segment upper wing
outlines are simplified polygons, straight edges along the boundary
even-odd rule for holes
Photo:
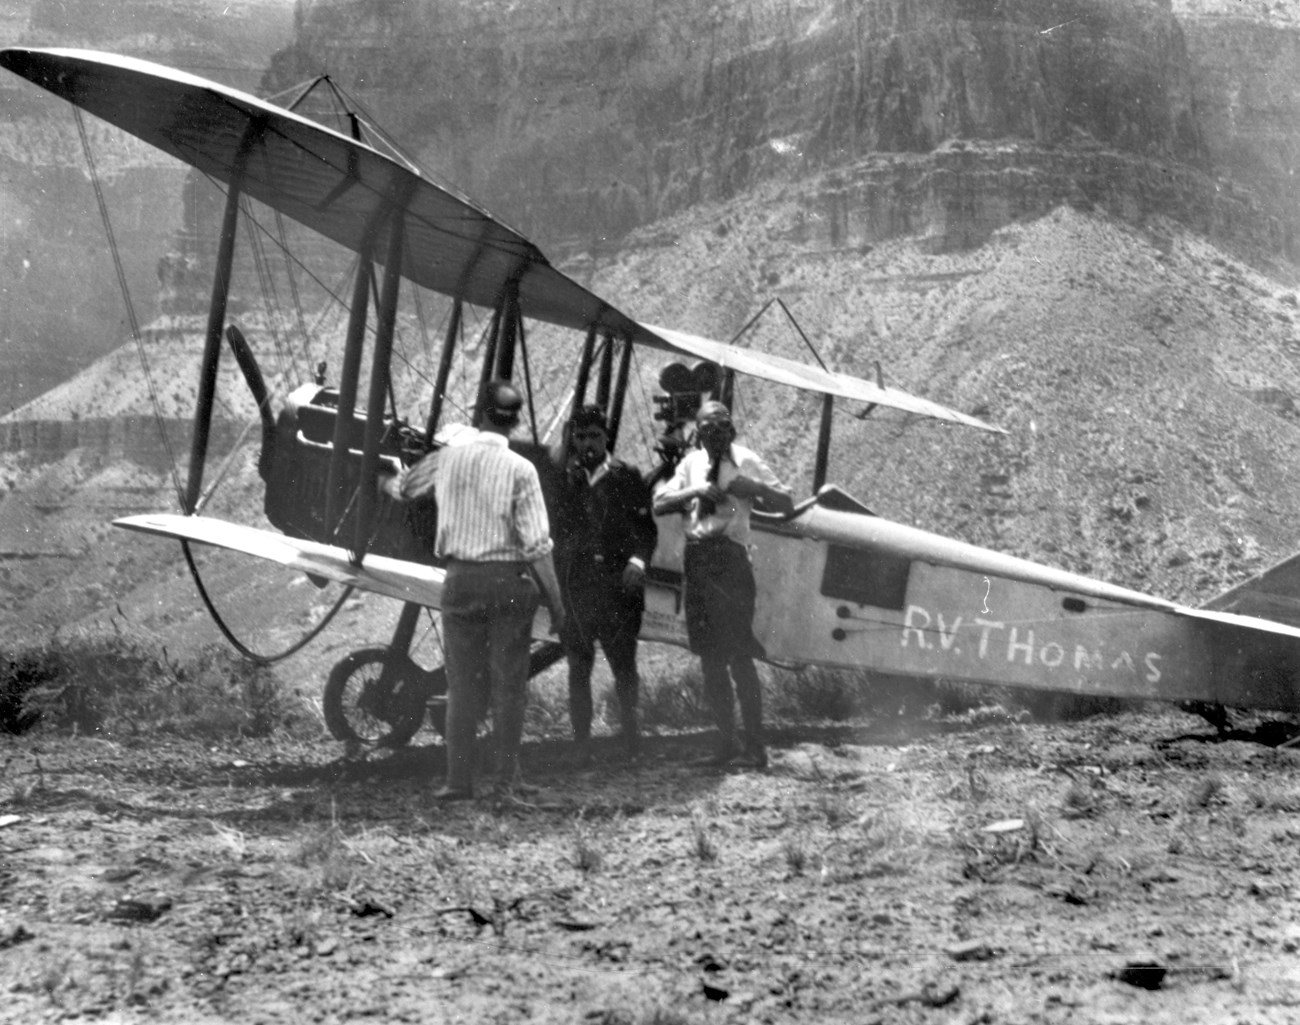
[[[896,389],[881,386],[863,379],[822,369],[795,360],[745,349],[670,329],[638,325],[640,333],[633,338],[642,344],[680,352],[715,362],[724,368],[792,387],[880,405],[998,433],[1006,432],[977,418]]]
[[[485,307],[496,307],[507,281],[517,280],[520,310],[527,317],[578,330],[596,329],[657,349],[713,360],[725,367],[782,384],[892,407],[989,431],[1001,431],[980,420],[895,389],[672,330],[641,325],[553,267],[535,245],[470,200],[371,147],[316,122],[235,89],[147,61],[86,50],[9,48],[0,51],[0,65],[221,181],[230,182],[246,153],[240,184],[243,192],[358,253],[386,254],[394,204],[402,204],[403,275],[418,285]]]

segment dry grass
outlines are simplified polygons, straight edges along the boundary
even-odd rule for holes
[[[690,851],[694,858],[702,863],[712,863],[718,859],[720,851],[715,835],[716,830],[709,814],[705,809],[697,806],[691,810],[690,825]]]
[[[120,618],[112,617],[109,630],[77,629],[46,644],[5,652],[0,663],[0,731],[19,732],[43,723],[54,728],[103,737],[165,734],[219,739],[232,737],[319,736],[322,722],[319,703],[284,685],[273,670],[244,659],[225,646],[215,645],[186,660],[173,659],[164,643]]]

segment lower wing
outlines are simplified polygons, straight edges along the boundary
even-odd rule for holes
[[[440,607],[445,571],[439,567],[376,555],[367,555],[361,565],[355,564],[346,549],[306,540],[290,538],[273,531],[244,526],[209,517],[174,514],[143,514],[116,519],[114,525],[128,530],[210,545],[278,563],[290,569],[403,601],[434,608]]]

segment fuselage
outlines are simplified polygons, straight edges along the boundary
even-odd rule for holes
[[[1238,706],[1300,710],[1300,631],[1267,621],[1190,609],[1149,595],[943,537],[870,514],[832,488],[782,521],[756,518],[751,555],[759,591],[754,630],[772,663],[865,669],[884,674],[1134,698],[1206,701]],[[680,516],[660,517],[660,543],[653,563],[642,635],[647,640],[686,643],[680,579],[683,538]]]

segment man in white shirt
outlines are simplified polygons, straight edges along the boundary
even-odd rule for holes
[[[508,448],[508,436],[519,422],[523,396],[507,381],[490,381],[478,433],[437,451],[432,490],[438,506],[435,554],[447,561],[441,613],[448,688],[446,736],[448,770],[446,784],[436,795],[441,800],[469,799],[474,795],[474,746],[479,711],[490,694],[496,747],[496,790],[499,797],[510,798],[517,787],[533,617],[543,597],[550,611],[554,630],[563,628],[564,612],[553,562],[549,523],[537,470],[528,460]]]
[[[761,768],[767,764],[763,738],[761,686],[753,660],[764,652],[751,631],[757,593],[749,554],[751,511],[756,501],[772,511],[788,514],[794,509],[790,493],[756,452],[735,443],[736,431],[727,406],[713,400],[702,405],[696,418],[698,447],[682,458],[673,477],[655,497],[654,510],[658,516],[674,512],[686,515],[685,606],[689,646],[700,657],[706,696],[720,736],[711,763]],[[736,744],[733,710],[733,679],[742,717],[743,744]]]

